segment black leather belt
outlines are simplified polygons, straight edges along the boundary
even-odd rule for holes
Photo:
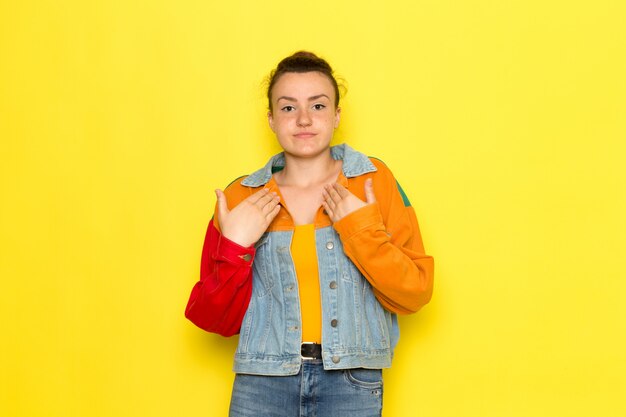
[[[322,359],[322,349],[321,344],[313,343],[309,342],[305,342],[301,344],[301,355],[302,359]]]

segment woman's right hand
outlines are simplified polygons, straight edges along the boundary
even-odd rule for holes
[[[248,247],[258,241],[269,225],[280,211],[279,200],[279,196],[274,192],[270,193],[267,189],[263,189],[253,194],[241,202],[231,210],[228,209],[226,197],[222,190],[215,190],[217,198],[217,217],[222,235],[228,239],[244,247]]]

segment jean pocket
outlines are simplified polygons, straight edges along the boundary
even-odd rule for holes
[[[354,369],[346,369],[344,373],[346,380],[352,385],[364,389],[373,390],[382,388],[382,370],[378,369],[352,368]]]

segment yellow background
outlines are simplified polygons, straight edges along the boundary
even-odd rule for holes
[[[402,336],[392,370],[385,372],[385,416],[626,416],[626,29],[626,7],[621,0],[328,1],[308,2],[262,1],[0,1],[1,248],[0,253],[0,416],[225,416],[233,377],[230,369],[236,340],[203,333],[182,317],[188,294],[197,278],[202,239],[214,205],[213,189],[259,167],[278,149],[266,124],[263,78],[281,58],[298,49],[310,49],[327,58],[348,84],[337,140],[382,159],[391,167],[416,208],[427,249],[436,258],[436,287],[433,301],[417,315],[401,318]]]

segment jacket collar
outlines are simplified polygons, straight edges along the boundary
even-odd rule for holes
[[[346,144],[342,144],[330,147],[332,158],[336,160],[343,160],[342,171],[346,178],[356,177],[368,173],[377,171],[377,169],[366,155],[356,151]],[[267,184],[270,180],[273,173],[285,166],[284,152],[273,156],[264,167],[251,174],[242,181],[241,184],[248,187],[259,187]]]

